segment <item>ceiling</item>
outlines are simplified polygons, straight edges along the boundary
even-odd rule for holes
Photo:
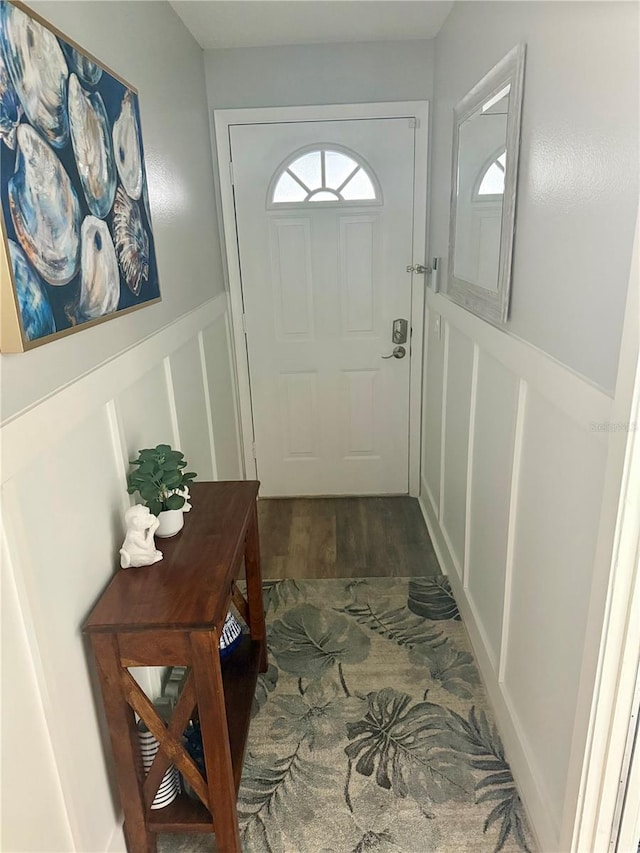
[[[172,0],[171,5],[203,49],[298,44],[386,41],[434,38],[454,4],[452,0],[323,0]]]

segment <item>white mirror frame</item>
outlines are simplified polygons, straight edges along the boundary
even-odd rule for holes
[[[453,153],[450,216],[447,297],[478,316],[494,324],[504,324],[508,318],[515,224],[517,182],[525,57],[525,44],[520,44],[514,48],[459,102],[454,111]],[[456,224],[459,143],[459,127],[490,98],[500,92],[507,84],[511,85],[507,120],[505,184],[502,209],[497,291],[491,291],[455,276],[454,267]]]

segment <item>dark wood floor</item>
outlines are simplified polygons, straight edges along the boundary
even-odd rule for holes
[[[262,573],[264,579],[299,578],[381,577],[431,576],[441,573],[417,500],[409,497],[391,497],[302,498],[288,499],[261,499],[258,503]]]

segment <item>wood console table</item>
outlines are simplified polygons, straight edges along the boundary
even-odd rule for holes
[[[186,516],[184,529],[174,537],[157,541],[164,560],[151,566],[117,571],[82,628],[90,636],[96,659],[116,768],[118,785],[125,818],[124,829],[129,853],[156,853],[156,832],[214,832],[220,853],[241,853],[236,804],[257,674],[267,668],[265,627],[262,597],[256,505],[258,482],[237,482],[195,483],[192,488],[193,510]],[[150,701],[129,672],[127,667],[183,665],[190,667],[181,695],[168,726],[162,721]],[[200,802],[182,793],[171,805],[153,811],[149,808],[170,762],[176,765],[198,796]],[[232,599],[251,631],[222,665],[219,654],[219,637]],[[207,777],[206,781],[183,746],[181,736],[197,709],[201,728]],[[148,775],[143,772],[134,711],[161,744]],[[246,600],[234,584],[245,560],[247,595]]]

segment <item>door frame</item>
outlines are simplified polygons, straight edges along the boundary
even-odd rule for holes
[[[243,299],[235,213],[230,134],[231,127],[236,125],[369,119],[404,118],[415,121],[414,187],[413,206],[413,257],[407,259],[407,266],[421,264],[428,266],[426,261],[429,101],[406,101],[373,103],[213,110],[213,117],[221,202],[223,242],[225,248],[236,368],[242,454],[245,476],[257,478],[248,356],[244,325]],[[424,309],[426,277],[415,273],[407,273],[411,278],[411,353],[409,417],[409,495],[419,497],[420,482]]]

